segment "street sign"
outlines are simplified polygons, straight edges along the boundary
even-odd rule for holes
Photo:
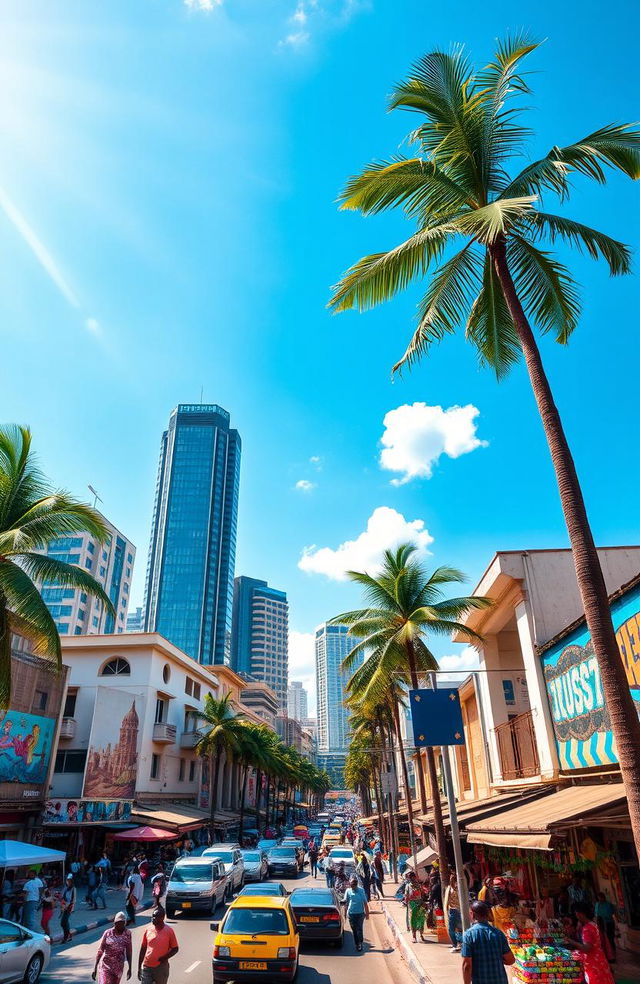
[[[465,742],[459,694],[457,688],[415,689],[409,692],[414,736],[415,747],[461,745]]]

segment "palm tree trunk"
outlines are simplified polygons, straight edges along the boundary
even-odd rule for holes
[[[241,845],[243,843],[244,827],[245,801],[246,789],[248,778],[249,766],[245,765],[242,785],[241,789],[240,806],[239,837],[239,841]]]
[[[569,535],[577,579],[588,629],[600,672],[606,709],[610,720],[626,794],[636,850],[640,856],[640,723],[616,639],[606,587],[575,466],[535,339],[519,299],[509,270],[504,241],[498,241],[491,249],[491,255],[523,352],[529,376],[549,447],[558,485],[562,507]]]
[[[413,811],[406,759],[403,743],[400,718],[398,703],[394,701],[393,704],[394,719],[400,755],[405,791],[405,796],[407,808],[407,814],[410,836],[410,841],[412,849],[412,855],[415,855],[413,817]]]
[[[260,832],[260,805],[262,789],[262,772],[258,769],[256,777],[256,804],[255,808],[256,812],[256,827]]]
[[[221,762],[222,752],[221,748],[218,748],[216,753],[215,762],[215,769],[212,770],[213,772],[211,794],[211,805],[210,832],[211,842],[215,843],[215,818],[217,802],[217,797],[219,774]]]

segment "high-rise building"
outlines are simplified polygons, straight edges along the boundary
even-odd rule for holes
[[[182,404],[171,413],[168,427],[162,437],[147,574],[145,609],[145,630],[158,632],[201,664],[228,664],[230,660],[232,607],[241,449],[241,441],[237,431],[230,428],[230,413],[216,405]]]
[[[270,587],[267,582],[244,576],[235,578],[233,601],[232,668],[238,673],[264,682],[276,693],[281,711],[287,711],[288,660],[288,603],[286,593]]]
[[[132,574],[136,551],[135,546],[103,516],[101,517],[108,531],[105,541],[101,545],[90,533],[77,533],[52,540],[40,552],[63,562],[75,565],[91,574],[107,593],[115,610],[115,615],[107,611],[100,600],[77,588],[60,586],[52,581],[43,581],[40,586],[42,597],[56,623],[60,635],[79,635],[121,633],[125,631],[127,617]]]
[[[144,632],[144,610],[142,606],[138,606],[135,610],[127,615],[126,624],[126,632]]]
[[[356,667],[348,672],[342,671],[342,662],[360,640],[347,634],[348,627],[323,623],[315,631],[316,677],[317,695],[318,743],[319,753],[328,752],[346,752],[349,744],[349,733],[348,712],[343,703],[346,691],[346,685],[358,665],[362,665],[363,657],[359,657]]]
[[[317,717],[306,717],[301,720],[302,727],[311,734],[317,739],[318,724]]]
[[[308,694],[301,681],[291,681],[288,688],[287,695],[287,709],[288,717],[300,722],[308,716]]]

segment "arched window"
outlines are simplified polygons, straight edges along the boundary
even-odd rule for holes
[[[117,657],[108,661],[103,667],[100,675],[104,676],[113,675],[130,675],[130,666],[127,660],[123,658]]]

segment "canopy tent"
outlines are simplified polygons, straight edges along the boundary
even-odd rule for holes
[[[115,834],[113,839],[116,841],[132,841],[149,842],[169,840],[174,840],[178,835],[173,832],[148,826],[140,826]]]
[[[10,840],[0,840],[0,868],[13,868],[35,864],[40,864],[64,861],[67,855],[63,852],[32,844]]]

